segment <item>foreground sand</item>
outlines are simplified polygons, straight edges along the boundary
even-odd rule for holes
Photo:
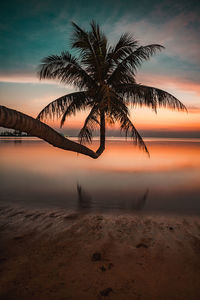
[[[200,299],[200,218],[196,217],[173,216],[169,217],[140,215],[82,214],[60,210],[49,211],[45,210],[24,209],[11,206],[2,206],[0,212],[0,299],[12,300],[23,299],[122,299],[154,300],[159,299],[166,300],[180,299],[195,300]]]

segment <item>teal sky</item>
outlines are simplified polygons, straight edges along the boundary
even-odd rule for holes
[[[200,2],[194,0],[190,1],[159,1],[155,0],[149,1],[144,0],[138,1],[117,0],[97,1],[64,1],[60,0],[54,1],[17,1],[4,1],[0,6],[0,103],[20,110],[35,116],[47,103],[72,90],[70,87],[61,86],[55,83],[39,82],[37,75],[37,67],[43,57],[52,54],[59,54],[63,49],[70,50],[71,21],[75,21],[81,26],[87,28],[89,22],[93,19],[99,22],[108,36],[111,43],[115,42],[123,32],[132,32],[141,44],[156,43],[163,44],[166,48],[162,53],[157,55],[143,65],[138,75],[138,81],[164,89],[174,94],[192,110],[199,113],[200,107],[200,20]]]

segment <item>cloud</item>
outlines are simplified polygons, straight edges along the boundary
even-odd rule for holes
[[[166,55],[175,56],[179,59],[188,61],[188,62],[200,64],[200,43],[199,34],[200,28],[199,15],[195,12],[184,12],[177,15],[172,18],[167,20],[166,21],[165,17],[163,22],[159,24],[157,23],[153,23],[152,20],[142,19],[138,21],[134,22],[129,22],[130,18],[127,14],[127,17],[123,16],[124,17],[113,26],[113,32],[116,36],[124,32],[132,32],[141,42],[145,44],[152,43],[158,43],[163,44],[166,48]]]
[[[157,75],[153,73],[142,73],[142,72],[137,76],[138,82],[140,82],[149,85],[153,85],[153,86],[165,89],[175,89],[183,91],[191,92],[195,93],[196,96],[200,97],[200,84],[189,80],[186,80],[183,78],[176,76]]]
[[[200,106],[199,96],[200,98],[200,41],[199,37],[200,27],[199,15],[194,11],[192,12],[188,10],[184,12],[180,9],[178,14],[173,12],[173,15],[166,14],[164,9],[159,7],[148,16],[148,18],[143,16],[137,19],[137,21],[133,21],[128,14],[115,23],[112,27],[107,24],[106,26],[112,42],[117,39],[123,32],[130,32],[143,45],[158,43],[163,45],[167,48],[159,54],[155,56],[148,62],[143,64],[141,69],[136,76],[137,81],[145,84],[150,85],[166,90],[174,95],[186,104],[194,106]]]
[[[200,117],[200,108],[196,106],[188,106],[187,108],[189,113],[196,114],[198,114]]]
[[[14,74],[6,75],[0,74],[0,82],[15,83],[40,83],[40,81],[36,76],[32,76],[28,74],[25,74],[21,75],[23,74],[17,75],[19,74]]]
[[[28,83],[37,84],[44,84],[55,85],[63,87],[63,84],[59,84],[61,83],[57,80],[50,80],[46,79],[41,80],[36,76],[33,75],[29,73],[12,73],[10,74],[0,74],[0,82],[5,83],[24,83],[24,84]],[[65,88],[69,91],[70,91],[74,90],[72,86],[68,85],[65,85]]]

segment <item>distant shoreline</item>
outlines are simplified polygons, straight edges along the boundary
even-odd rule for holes
[[[146,141],[174,141],[185,142],[183,141],[190,142],[196,142],[200,141],[200,137],[184,137],[186,138],[180,137],[155,137],[149,136],[147,137],[143,137],[143,140]],[[0,138],[12,139],[13,138],[19,139],[24,138],[33,138],[36,140],[43,140],[31,135],[1,135],[0,133]],[[121,136],[107,136],[106,139],[108,141],[133,141],[131,137],[126,138]],[[78,140],[78,136],[70,136],[64,135],[65,138],[74,139],[74,140]],[[93,139],[93,141],[97,141],[99,140],[99,136],[94,136]]]

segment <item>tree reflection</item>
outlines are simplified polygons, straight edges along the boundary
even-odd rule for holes
[[[91,195],[90,195],[83,189],[81,185],[77,183],[77,187],[78,201],[78,208],[79,210],[86,209],[90,209],[91,207],[91,203],[92,199]]]
[[[131,210],[140,211],[144,209],[149,193],[149,189],[145,189],[147,190],[142,194],[142,196],[137,199],[138,200],[134,199],[130,201],[123,199],[117,200],[117,198],[114,204],[112,200],[111,203],[107,200],[105,204],[105,200],[100,202],[96,202],[94,209],[104,209]],[[92,207],[92,203],[94,204],[92,200],[92,196],[86,191],[83,188],[81,184],[77,183],[77,190],[78,200],[77,202],[78,210],[90,210]]]
[[[149,193],[149,189],[147,189],[143,195],[141,195],[143,196],[139,198],[136,203],[135,202],[132,208],[135,210],[139,210],[138,211],[143,209],[146,203]]]

